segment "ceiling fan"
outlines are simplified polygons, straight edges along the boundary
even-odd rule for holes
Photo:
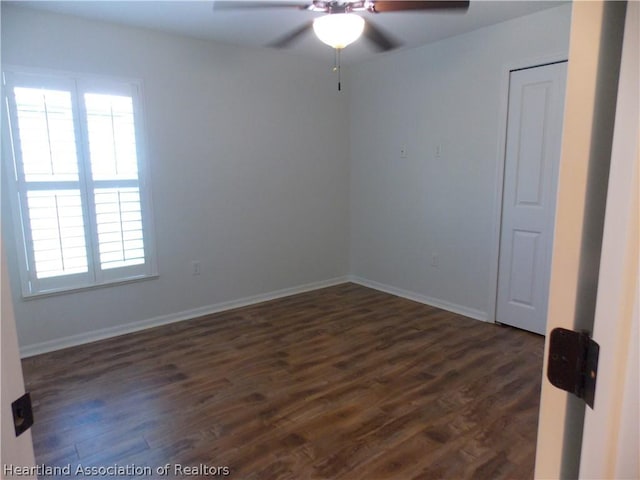
[[[387,51],[399,47],[400,43],[369,21],[365,22],[363,18],[355,12],[371,13],[375,14],[390,12],[423,11],[454,11],[465,12],[469,6],[469,1],[449,0],[422,1],[416,0],[353,0],[312,0],[295,4],[289,1],[262,1],[214,0],[214,11],[221,10],[270,9],[285,8],[325,13],[326,14],[306,23],[268,45],[278,48],[287,48],[312,28],[320,40],[339,51],[363,35],[380,51]]]

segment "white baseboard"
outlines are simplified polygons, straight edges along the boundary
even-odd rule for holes
[[[488,313],[476,309],[454,304],[420,294],[395,287],[360,277],[351,275],[347,279],[353,283],[411,300],[462,315],[468,317],[485,322],[489,322]]]
[[[106,328],[34,344],[22,346],[20,350],[21,359],[70,347],[93,342],[159,326],[196,318],[202,316],[273,300],[332,286],[348,282],[349,278],[345,276],[326,280],[251,296],[161,316],[126,324]]]

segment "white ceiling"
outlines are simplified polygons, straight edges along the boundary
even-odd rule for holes
[[[316,17],[318,13],[288,9],[266,9],[234,11],[214,11],[214,1],[191,1],[187,0],[167,1],[140,0],[136,1],[42,1],[18,0],[3,3],[128,25],[158,30],[230,44],[250,46],[264,46]],[[365,20],[373,22],[391,36],[402,43],[401,49],[412,48],[548,8],[554,7],[567,2],[557,1],[502,1],[472,0],[467,13],[420,12],[402,13],[364,14]],[[332,49],[318,41],[311,32],[287,50],[294,54],[311,55],[326,59],[333,58]],[[346,64],[356,63],[381,54],[376,52],[363,38],[345,49],[341,60]],[[284,3],[306,3],[306,1],[284,0]]]

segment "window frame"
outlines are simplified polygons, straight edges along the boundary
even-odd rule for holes
[[[7,65],[2,68],[3,134],[2,164],[7,174],[7,187],[20,273],[22,297],[26,299],[30,298],[113,285],[158,277],[149,173],[146,145],[142,80],[19,67]],[[15,142],[19,142],[17,107],[13,87],[40,88],[51,90],[59,89],[69,92],[78,166],[78,181],[64,181],[36,182],[25,182],[21,154]],[[34,251],[28,212],[27,192],[39,189],[52,191],[61,188],[62,183],[80,191],[82,214],[84,225],[87,272],[55,276],[41,279],[36,278]],[[137,180],[97,180],[92,177],[87,112],[83,96],[87,93],[118,95],[125,95],[132,98],[137,164]],[[117,188],[136,185],[139,193],[144,251],[144,264],[104,269],[100,265],[99,240],[94,191],[102,186]]]

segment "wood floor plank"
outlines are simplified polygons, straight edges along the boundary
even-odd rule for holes
[[[231,478],[256,479],[308,479],[531,478],[533,474],[543,346],[543,337],[515,329],[484,323],[350,283],[173,324],[23,360],[26,385],[34,400],[34,444],[38,463],[82,465],[130,464],[155,467],[167,464],[228,466]]]

